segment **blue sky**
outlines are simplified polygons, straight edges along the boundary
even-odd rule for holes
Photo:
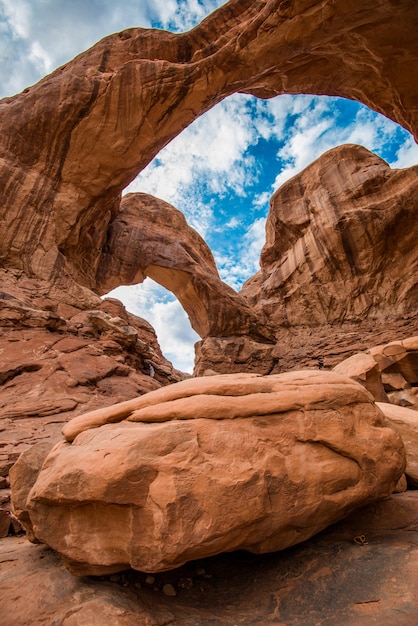
[[[391,121],[357,103],[337,98],[286,95],[267,101],[237,94],[224,101],[196,121],[168,145],[126,190],[148,192],[171,203],[183,212],[191,225],[203,236],[213,251],[222,278],[238,290],[244,281],[258,270],[258,259],[264,240],[264,228],[269,199],[275,189],[327,150],[343,143],[360,143],[381,156],[394,167],[407,167],[418,162],[418,148],[409,133]],[[110,33],[134,26],[165,28],[177,32],[188,30],[224,2],[217,0],[53,0],[0,0],[0,97],[13,95],[50,72]],[[142,285],[120,288],[111,294],[120,298],[131,311],[149,320],[155,328],[165,354],[180,369],[191,371],[193,364],[193,344],[198,338],[191,328],[186,315],[173,296],[148,279]]]

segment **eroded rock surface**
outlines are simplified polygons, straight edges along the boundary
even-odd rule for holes
[[[93,295],[89,303],[91,308],[82,309],[65,305],[65,294],[55,293],[52,299],[48,284],[14,276],[5,271],[1,274],[0,313],[0,427],[0,477],[5,476],[21,452],[38,441],[58,441],[63,423],[75,415],[137,396],[184,378],[162,355],[153,329],[146,321],[128,313],[119,301],[110,298],[103,301]]]
[[[307,93],[337,95],[358,100],[383,113],[417,134],[417,89],[413,77],[418,61],[416,33],[417,7],[413,0],[404,1],[401,12],[393,3],[362,2],[360,7],[348,0],[280,2],[273,0],[230,0],[189,33],[178,34],[142,29],[129,29],[106,38],[34,86],[0,102],[0,258],[2,266],[35,282],[42,281],[46,297],[61,305],[90,311],[92,299],[111,283],[117,285],[117,276],[109,268],[109,252],[113,257],[112,241],[126,214],[126,205],[121,206],[121,191],[173,137],[204,112],[232,93],[242,92],[265,98],[285,93]],[[175,277],[165,263],[148,265],[149,275],[169,285],[185,303],[192,321],[204,337],[247,336],[256,340],[272,338],[265,324],[263,305],[254,316],[240,297],[217,282],[216,272],[206,284],[200,312],[196,307],[197,282],[202,289],[202,282],[179,273],[184,247],[175,263]],[[119,267],[135,281],[141,279],[144,263],[137,254],[134,267],[127,268],[133,257],[120,260]],[[376,183],[386,185],[387,171],[362,187],[362,193],[374,193]],[[49,324],[57,322],[44,306],[39,308],[37,316]],[[412,294],[405,290],[404,308],[411,303]],[[253,360],[241,364],[241,369],[253,368]],[[210,363],[199,363],[201,372],[211,368]],[[275,322],[277,317],[266,305],[266,312]],[[362,264],[349,264],[354,273]],[[365,304],[359,295],[356,306]],[[269,364],[275,360],[273,346]]]
[[[308,541],[278,554],[259,555],[237,552],[200,560],[168,572],[154,574],[150,580],[145,573],[129,570],[120,574],[93,579],[73,577],[64,567],[57,554],[45,546],[34,546],[21,538],[11,538],[0,543],[0,582],[2,593],[2,616],[9,626],[21,626],[25,624],[52,624],[101,626],[110,620],[116,626],[219,626],[283,624],[294,626],[332,625],[339,622],[351,626],[376,622],[384,626],[416,626],[418,598],[417,578],[418,544],[418,492],[410,491],[367,506]],[[176,597],[167,597],[162,589],[169,583],[176,591]],[[27,601],[31,589],[31,603]]]
[[[375,346],[364,352],[354,354],[334,367],[334,371],[347,376],[360,383],[368,389],[377,402],[389,402],[414,409],[418,407],[418,337],[410,337],[403,340],[395,340],[383,345]]]
[[[22,476],[26,473],[24,453],[11,472],[12,488],[22,522],[27,524],[26,510],[34,537],[59,551],[71,571],[79,575],[115,572],[131,567],[148,572],[170,570],[190,560],[237,549],[260,553],[275,551],[303,541],[360,506],[390,494],[404,470],[405,454],[401,440],[389,426],[364,387],[335,373],[305,372],[265,377],[241,374],[192,379],[156,391],[128,403],[78,418],[64,428],[69,442],[57,444],[47,457],[29,495]],[[251,506],[243,507],[242,502],[251,502]]]
[[[387,163],[361,146],[344,145],[327,152],[280,188],[272,198],[266,226],[266,243],[261,254],[261,270],[242,290],[249,297],[253,286],[255,300],[268,314],[275,326],[319,325],[363,320],[368,318],[395,317],[417,310],[418,296],[416,285],[417,259],[415,243],[418,236],[417,224],[418,206],[418,166],[402,170],[392,170]]]
[[[409,486],[414,489],[418,489],[418,412],[407,408],[398,406],[389,403],[379,402],[376,404],[382,411],[390,424],[400,435],[405,446],[407,458],[407,463],[405,471]]]
[[[204,112],[234,92],[250,93],[260,97],[272,97],[282,93],[306,93],[338,95],[359,100],[417,133],[417,89],[413,77],[418,60],[416,33],[417,6],[414,0],[404,2],[401,12],[395,4],[364,1],[359,7],[350,0],[279,2],[272,0],[230,0],[189,33],[178,34],[134,28],[109,36],[20,95],[0,101],[0,148],[1,210],[0,258],[3,265],[43,279],[66,290],[69,298],[80,298],[81,286],[97,291],[101,257],[110,225],[119,213],[121,191],[173,137]]]
[[[194,229],[189,226],[183,214],[168,203],[146,194],[135,193],[124,196],[121,202],[120,212],[110,225],[106,245],[102,253],[98,275],[99,292],[105,293],[121,284],[135,284],[141,282],[148,276],[175,294],[187,313],[193,328],[201,337],[212,336],[219,337],[237,334],[267,340],[273,338],[273,328],[268,328],[262,315],[256,315],[245,299],[220,279],[212,253],[206,243]]]
[[[416,250],[418,205],[418,166],[403,170],[392,170],[387,163],[361,146],[347,145],[329,151],[281,187],[272,198],[266,229],[266,244],[261,252],[261,270],[245,284],[241,292],[256,309],[264,314],[275,329],[280,352],[279,367],[286,369],[315,363],[317,357],[322,356],[330,367],[353,353],[358,337],[369,347],[381,342],[380,337],[389,339],[395,334],[403,339],[418,332],[418,293],[416,288],[417,260]]]

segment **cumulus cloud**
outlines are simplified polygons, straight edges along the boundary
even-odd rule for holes
[[[413,147],[414,143],[409,135],[395,123],[357,103],[343,104],[341,99],[323,97],[299,96],[292,98],[293,102],[288,101],[289,96],[282,96],[267,104],[268,114],[272,120],[272,126],[278,125],[271,133],[271,137],[275,136],[280,141],[277,127],[287,137],[277,153],[278,173],[273,185],[273,191],[303,169],[327,150],[345,143],[358,143],[377,153],[393,165],[405,157],[405,162],[411,163],[417,157]],[[346,115],[345,119],[341,119],[343,109]],[[399,144],[406,146],[403,151]],[[399,160],[395,155],[399,151]],[[282,99],[282,104],[277,104]]]
[[[121,286],[106,295],[121,300],[129,311],[147,320],[155,329],[162,351],[166,358],[173,362],[174,366],[184,372],[192,372],[194,364],[194,343],[200,339],[191,327],[190,322],[183,308],[173,295],[150,279],[148,278],[141,284],[129,287]]]
[[[409,167],[418,163],[418,145],[411,136],[399,147],[399,148],[396,154],[396,159],[392,163],[392,167],[397,168],[404,168]]]
[[[186,216],[189,222],[205,238],[216,226],[213,211],[214,198],[223,199],[226,194],[245,195],[245,191],[255,174],[255,158],[247,154],[248,147],[257,141],[257,135],[251,108],[247,106],[247,98],[232,96],[198,119],[163,149],[149,166],[127,187],[126,192],[140,191],[152,194],[165,200],[180,209]]]

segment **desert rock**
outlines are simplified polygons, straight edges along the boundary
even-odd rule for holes
[[[65,305],[61,296],[56,293],[57,301],[42,294],[42,288],[49,289],[38,281],[13,277],[7,271],[2,276],[2,290],[0,294],[0,325],[2,329],[0,341],[0,477],[5,476],[22,451],[39,441],[58,441],[62,424],[75,415],[137,396],[184,377],[163,356],[151,325],[144,320],[128,313],[120,302],[111,298],[92,302],[93,309],[82,310]],[[151,377],[150,365],[155,373]]]
[[[71,443],[58,443],[47,457],[25,504],[35,538],[58,551],[72,572],[79,575],[115,572],[129,567],[150,572],[169,570],[187,561],[237,549],[260,553],[278,550],[303,541],[360,506],[391,494],[404,469],[404,446],[362,386],[335,373],[307,372],[260,377],[248,374],[216,376],[182,382],[140,397],[125,420],[89,429],[87,423]],[[11,482],[19,502],[19,465],[24,463],[24,453],[12,471]],[[242,507],[242,501],[251,502],[251,507]]]
[[[416,244],[418,166],[403,170],[392,170],[387,163],[361,146],[347,145],[332,149],[286,183],[272,196],[266,228],[266,244],[261,252],[261,270],[245,284],[241,292],[268,320],[276,329],[277,340],[289,344],[289,335],[298,334],[299,349],[304,346],[308,357],[333,355],[327,362],[334,366],[336,345],[343,343],[346,334],[346,348],[353,349],[353,328],[375,346],[386,322],[403,339],[415,333],[417,328],[416,312],[418,307],[416,284],[417,265]],[[308,328],[320,328],[327,339],[326,345],[320,346],[315,329],[309,337]],[[407,334],[402,336],[401,329],[409,317],[411,322]],[[288,368],[290,359],[285,349],[281,365]],[[301,363],[307,365],[306,356]]]
[[[267,340],[273,338],[273,329],[267,327],[262,315],[255,315],[245,299],[220,279],[211,251],[200,235],[189,226],[183,214],[168,203],[146,194],[135,193],[124,196],[121,202],[120,211],[110,225],[106,245],[102,253],[98,274],[99,291],[105,293],[121,284],[137,284],[148,276],[175,294],[187,313],[193,328],[202,337],[212,336],[221,337],[236,334]]]
[[[346,375],[361,383],[371,392],[376,401],[383,402],[389,402],[413,408],[418,402],[415,392],[418,384],[418,337],[410,337],[403,340],[394,340],[389,343],[377,346],[360,353],[356,353],[333,368],[335,372]],[[410,402],[406,401],[409,393]]]
[[[76,313],[72,309],[83,311],[99,309],[98,296],[120,280],[137,281],[147,274],[167,285],[180,297],[201,337],[244,336],[274,346],[265,316],[277,321],[269,303],[250,312],[244,298],[221,285],[206,253],[188,265],[186,275],[178,271],[185,258],[185,247],[167,265],[157,252],[146,264],[147,248],[123,258],[117,233],[127,219],[130,200],[120,201],[123,189],[173,137],[204,112],[235,91],[266,98],[285,93],[307,93],[337,95],[358,100],[383,113],[417,134],[415,82],[409,79],[417,65],[416,2],[408,0],[400,11],[389,3],[376,4],[368,0],[359,8],[349,1],[281,3],[263,0],[254,2],[231,0],[188,33],[180,34],[133,28],[106,38],[35,85],[0,103],[0,218],[0,257],[2,267],[22,283],[33,283],[25,309],[8,301],[6,323],[11,324],[16,315],[51,330]],[[391,173],[370,156],[372,176],[357,173],[362,195],[407,195],[408,173]],[[412,295],[407,284],[392,289],[390,302],[402,295],[404,303],[395,307],[398,315],[412,305]],[[354,275],[353,280],[360,290],[353,312],[360,317],[369,304],[363,288]],[[280,366],[283,370],[297,359],[284,353]],[[371,312],[379,308],[384,293],[378,285],[378,302],[370,305]],[[300,301],[286,315],[299,319]],[[213,364],[200,359],[200,371],[214,369]],[[330,306],[329,317],[339,315],[341,305]],[[345,253],[351,235],[340,233]],[[269,370],[275,357],[269,356],[261,371]],[[202,306],[198,309],[196,295],[203,286]],[[254,369],[251,356],[248,363],[240,362],[241,369]],[[60,414],[74,410],[69,405],[56,407]],[[353,275],[362,266],[348,262]],[[409,214],[412,206],[402,200],[404,210]],[[302,331],[298,346],[307,345]],[[344,171],[349,174],[352,163],[349,158]],[[407,248],[407,236],[398,238]],[[282,335],[276,332],[276,343],[282,342]],[[328,317],[320,306],[319,318]],[[36,297],[40,285],[44,298]],[[398,189],[401,181],[406,190]]]
[[[26,274],[68,287],[68,298],[79,296],[79,285],[96,290],[101,254],[109,226],[119,211],[121,191],[169,141],[201,114],[232,93],[243,92],[270,98],[281,93],[319,93],[354,98],[387,115],[412,131],[417,131],[416,106],[417,88],[411,79],[418,57],[416,39],[416,3],[408,0],[400,10],[387,2],[378,6],[370,0],[362,3],[361,10],[350,1],[281,3],[262,0],[254,2],[231,0],[189,33],[177,35],[160,31],[132,29],[109,36],[32,87],[0,103],[1,154],[0,175],[3,184],[0,204],[3,223],[0,245],[0,257],[4,266],[23,270]],[[30,135],[30,142],[20,140]]]
[[[382,411],[390,424],[400,435],[405,446],[407,463],[405,471],[408,481],[408,485],[414,489],[418,489],[418,412],[405,407],[397,406],[389,403],[379,402],[376,404]]]

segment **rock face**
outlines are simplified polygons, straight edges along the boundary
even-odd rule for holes
[[[416,283],[418,260],[414,243],[418,236],[417,218],[418,212],[418,166],[403,170],[392,170],[384,161],[361,146],[344,145],[327,152],[280,188],[272,197],[266,227],[266,244],[261,252],[261,271],[244,286],[242,293],[248,297],[255,291],[251,300],[268,313],[274,326],[314,326],[351,321],[361,321],[368,318],[397,317],[418,310],[418,293]]]
[[[133,28],[106,38],[34,86],[0,103],[0,178],[2,182],[0,201],[1,220],[0,255],[2,265],[61,286],[69,300],[79,299],[82,286],[99,292],[98,279],[102,254],[112,221],[119,215],[121,191],[169,141],[196,118],[230,94],[238,91],[268,98],[283,93],[306,93],[338,95],[359,100],[417,133],[417,88],[412,80],[418,60],[416,33],[417,6],[414,0],[404,2],[401,12],[395,5],[367,0],[358,8],[349,0],[317,2],[305,0],[295,3],[260,0],[231,0],[189,33],[179,35]]]
[[[418,412],[407,408],[398,406],[388,403],[378,402],[377,405],[382,411],[390,424],[400,435],[405,446],[407,458],[407,463],[405,471],[409,486],[414,489],[418,489]]]
[[[361,146],[347,145],[331,150],[281,187],[272,198],[266,229],[266,242],[261,255],[261,270],[245,284],[240,294],[249,302],[264,328],[268,325],[274,329],[275,343],[250,342],[244,338],[226,335],[205,337],[196,346],[195,374],[201,375],[206,372],[257,371],[263,374],[316,366],[318,356],[324,358],[329,368],[355,352],[380,343],[393,337],[406,338],[418,332],[418,294],[416,283],[418,264],[415,241],[418,237],[418,166],[403,170],[392,170],[384,161]],[[378,400],[387,401],[382,387],[381,394],[374,394]],[[411,394],[404,392],[402,398]]]
[[[417,87],[410,77],[416,74],[418,55],[416,36],[417,7],[414,0],[404,1],[401,11],[392,3],[363,2],[359,8],[351,0],[280,2],[273,0],[231,0],[189,33],[178,34],[134,28],[109,36],[34,86],[0,102],[0,266],[20,281],[32,281],[31,300],[36,299],[37,284],[41,283],[46,299],[36,315],[51,326],[50,302],[62,309],[97,310],[97,295],[118,283],[117,269],[128,283],[149,275],[172,289],[183,303],[195,327],[210,344],[200,349],[199,371],[214,370],[214,363],[206,362],[204,355],[213,352],[212,338],[238,337],[265,344],[266,357],[261,371],[277,371],[277,352],[265,314],[274,321],[282,317],[271,311],[272,299],[254,312],[243,299],[219,282],[207,252],[192,238],[199,252],[188,259],[188,243],[174,252],[171,227],[159,253],[152,254],[140,235],[133,205],[155,205],[155,199],[121,200],[121,191],[167,143],[196,118],[235,91],[266,98],[283,93],[307,93],[337,95],[357,100],[399,122],[418,136]],[[371,180],[361,174],[362,194],[375,191],[376,184],[390,195],[388,179],[407,182],[408,174],[392,176],[378,164]],[[246,342],[232,369],[254,369],[257,359],[250,355],[247,363],[241,357],[248,347]],[[396,315],[412,306],[413,292],[395,287],[392,294],[401,294],[406,303],[396,308]],[[133,226],[130,242],[138,241],[144,248],[120,250],[121,237]],[[362,292],[354,302],[357,316],[367,306]],[[340,227],[346,261],[351,239]],[[349,261],[348,266],[354,276],[362,264]],[[320,319],[332,317],[334,304],[328,317],[320,308]],[[409,213],[410,205],[404,202],[403,209]],[[281,368],[288,366],[282,355]],[[275,342],[283,342],[278,331]]]
[[[124,196],[121,202],[120,212],[110,225],[106,245],[103,250],[98,275],[99,292],[105,293],[121,284],[135,284],[141,282],[148,276],[175,294],[188,314],[192,326],[201,337],[212,336],[245,335],[264,339],[273,338],[273,328],[268,329],[263,320],[263,315],[256,315],[242,296],[220,280],[214,259],[208,246],[196,231],[188,225],[182,213],[167,203],[149,195],[137,193]]]
[[[362,505],[390,494],[403,472],[405,461],[403,444],[371,400],[369,393],[357,383],[335,373],[305,372],[265,377],[244,374],[192,379],[156,391],[125,404],[77,418],[64,427],[68,443],[58,443],[48,455],[28,495],[34,472],[27,469],[24,453],[11,471],[13,497],[17,512],[36,538],[59,552],[72,572],[79,575],[115,572],[129,567],[148,572],[169,570],[191,560],[241,548],[256,553],[275,551],[301,542]]]
[[[261,255],[261,270],[245,284],[241,292],[257,311],[263,313],[276,332],[276,353],[279,358],[273,371],[316,365],[318,356],[323,356],[329,368],[356,351],[356,344],[362,350],[397,336],[402,339],[418,332],[418,294],[416,286],[418,259],[416,252],[418,201],[418,166],[403,170],[393,170],[381,159],[360,146],[346,145],[331,150],[281,187],[273,196],[266,227],[266,242]]]
[[[355,354],[334,367],[335,372],[346,375],[360,383],[368,389],[377,402],[389,402],[403,406],[414,408],[418,407],[417,391],[418,387],[418,337],[411,337],[404,340],[393,341],[387,344],[374,347],[364,352]]]
[[[62,424],[75,415],[130,398],[184,378],[162,355],[152,327],[144,320],[128,313],[118,300],[93,298],[88,303],[91,308],[79,309],[65,305],[65,297],[57,291],[51,295],[49,284],[10,275],[10,272],[3,272],[0,296],[0,325],[2,329],[0,340],[0,476],[5,476],[21,452],[37,441],[59,439]]]

